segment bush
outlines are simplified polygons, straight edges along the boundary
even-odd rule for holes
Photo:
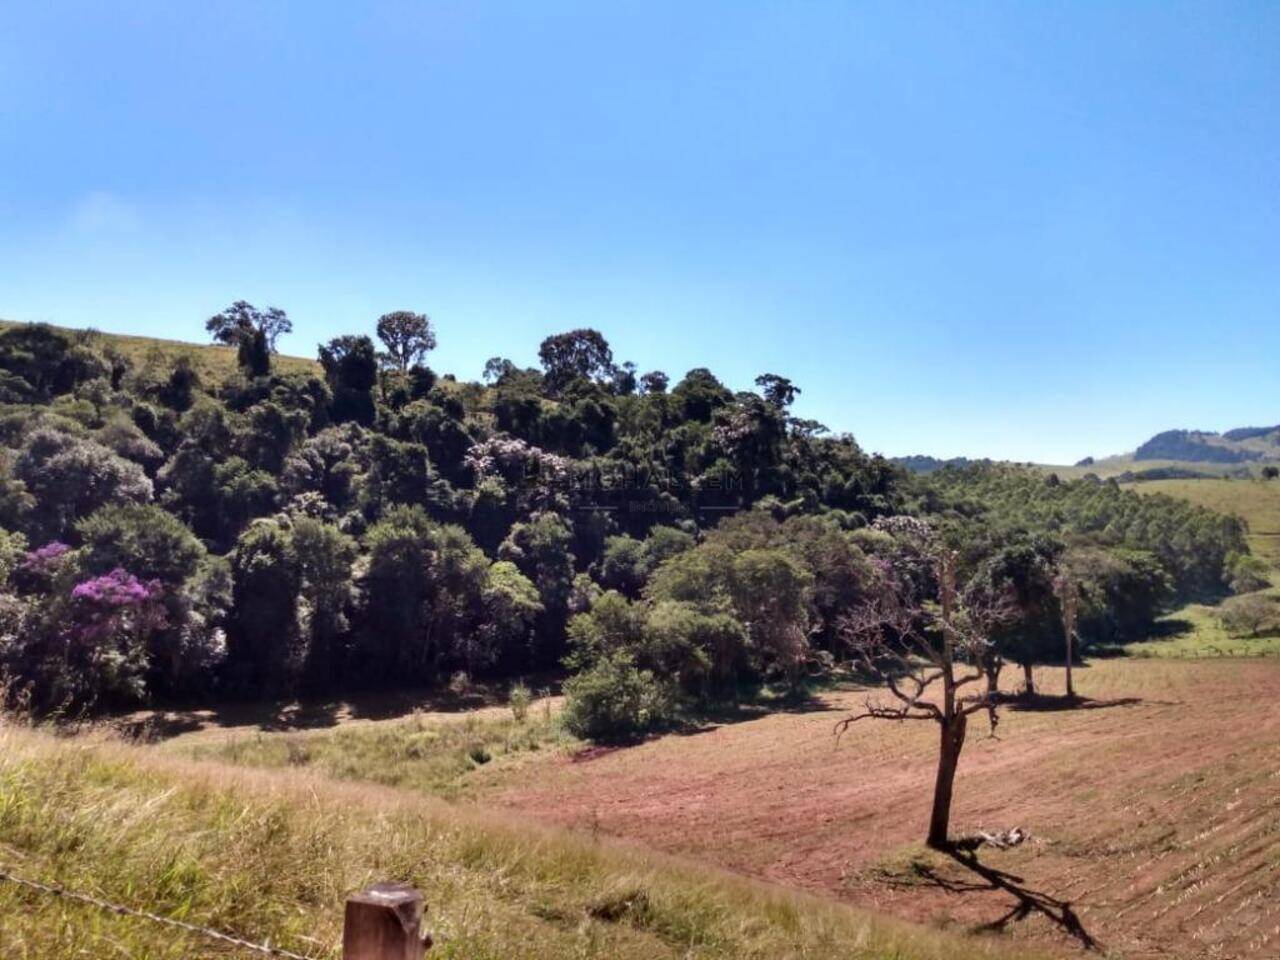
[[[1259,636],[1266,630],[1271,630],[1280,626],[1280,611],[1272,598],[1258,593],[1253,593],[1226,599],[1219,608],[1219,618],[1225,630],[1233,636]]]
[[[565,682],[566,702],[564,720],[567,729],[577,736],[592,740],[613,741],[630,739],[670,722],[674,714],[674,697],[670,687],[655,679],[650,671],[638,669],[629,655],[616,654],[600,658],[593,666]]]
[[[532,701],[532,694],[529,688],[522,682],[516,682],[510,689],[508,698],[510,707],[515,721],[522,724],[526,721]]]
[[[1243,554],[1234,559],[1230,564],[1224,577],[1228,582],[1228,586],[1234,594],[1244,594],[1266,589],[1271,585],[1270,577],[1271,573],[1270,565],[1259,557],[1249,554]]]

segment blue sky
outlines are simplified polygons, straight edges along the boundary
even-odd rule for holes
[[[525,3],[71,3],[21,0],[0,4],[0,317],[200,340],[203,319],[238,297],[287,308],[296,325],[285,352],[313,354],[316,342],[342,332],[371,332],[377,314],[402,307],[431,313],[441,340],[431,365],[473,379],[492,354],[531,364],[542,336],[587,324],[603,331],[620,358],[673,374],[707,365],[737,389],[765,370],[789,376],[804,389],[795,409],[888,454],[979,455],[1058,462],[1125,450],[1164,427],[1223,428],[1280,421],[1280,5],[1216,3]]]

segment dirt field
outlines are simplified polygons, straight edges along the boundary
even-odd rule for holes
[[[1065,950],[1095,946],[1105,955],[1138,958],[1280,958],[1280,663],[1258,660],[1176,662],[1113,660],[1077,672],[1077,690],[1091,701],[1070,711],[1051,698],[1034,709],[1006,708],[996,741],[977,716],[961,763],[953,821],[955,832],[1023,826],[1034,840],[1010,851],[981,850],[977,859],[928,853],[917,843],[925,829],[933,771],[934,725],[863,722],[835,745],[831,725],[866,695],[853,691],[825,695],[813,709],[726,724],[689,736],[668,736],[626,749],[589,751],[550,759],[494,790],[492,801],[539,818],[642,843],[928,923],[997,930]],[[1038,682],[1052,694],[1060,671],[1042,670]]]

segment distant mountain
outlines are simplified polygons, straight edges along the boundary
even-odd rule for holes
[[[1106,456],[1086,456],[1072,465],[1036,464],[1039,469],[1058,474],[1063,480],[1089,475],[1125,482],[1155,480],[1258,476],[1263,468],[1280,463],[1280,425],[1242,427],[1220,432],[1184,429],[1169,430],[1156,434],[1131,452]],[[986,461],[960,457],[943,460],[926,454],[893,458],[895,463],[915,473],[929,474],[950,466],[962,466]]]
[[[1270,438],[1273,443],[1280,443],[1280,425],[1270,427],[1249,427],[1230,430],[1222,434],[1223,438],[1230,441],[1243,441],[1260,438]]]
[[[1170,430],[1157,434],[1136,449],[1133,456],[1134,461],[1157,460],[1170,460],[1190,462],[1241,463],[1265,460],[1280,460],[1280,426],[1240,428],[1221,433],[1187,430]]]
[[[969,458],[959,457],[944,460],[929,455],[913,455],[893,458],[893,462],[914,473],[927,474],[935,472],[949,466],[963,467],[975,462]]]

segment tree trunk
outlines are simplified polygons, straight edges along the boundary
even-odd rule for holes
[[[1069,700],[1075,700],[1075,693],[1073,683],[1073,676],[1072,672],[1073,664],[1072,637],[1068,634],[1066,640],[1065,653],[1066,651],[1066,661],[1065,665],[1066,673],[1066,693]]]
[[[1023,663],[1025,686],[1025,693],[1027,697],[1034,697],[1036,693],[1033,674],[1033,666],[1029,663]]]
[[[961,751],[966,737],[967,717],[963,714],[957,714],[940,724],[940,749],[930,825],[927,844],[936,849],[945,849],[948,845],[949,822],[954,780]]]
[[[986,692],[987,698],[994,698],[999,692],[999,680],[1003,665],[1002,660],[988,660],[984,665],[984,670],[987,682]]]

